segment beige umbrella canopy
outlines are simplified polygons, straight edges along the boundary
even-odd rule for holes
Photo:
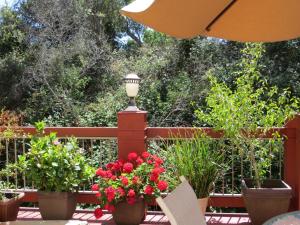
[[[138,22],[148,26],[156,30],[178,38],[191,38],[200,35],[221,38],[229,40],[256,42],[272,42],[291,39],[300,37],[300,0],[137,0],[120,10],[122,14]]]

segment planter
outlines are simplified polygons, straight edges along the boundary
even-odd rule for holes
[[[41,215],[44,220],[67,220],[71,219],[74,212],[75,212],[76,206],[76,193],[60,192],[44,192],[38,191],[38,199],[39,207]]]
[[[269,219],[277,215],[287,212],[289,208],[290,202],[292,195],[292,189],[284,182],[280,180],[265,180],[262,185],[262,188],[253,188],[254,184],[253,180],[249,179],[242,180],[242,192],[245,204],[250,218],[253,225],[260,225]]]
[[[115,210],[113,213],[113,218],[116,224],[119,225],[139,225],[144,220],[145,214],[145,210],[146,206],[145,205],[145,201],[142,199],[137,199],[135,203],[131,205],[126,202],[126,201],[118,203],[115,208]]]
[[[207,198],[202,198],[198,199],[198,203],[200,208],[200,211],[202,215],[206,215],[205,214],[207,208],[209,197],[205,197]]]
[[[13,221],[15,221],[17,218],[20,203],[22,199],[25,195],[24,193],[17,194],[13,193],[9,193],[8,195],[17,195],[14,197],[3,200],[0,201],[0,222]]]

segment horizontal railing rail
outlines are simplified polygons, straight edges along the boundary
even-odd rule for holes
[[[219,138],[223,137],[223,131],[216,131],[212,128],[200,127],[202,128],[190,127],[146,127],[146,135],[148,139],[161,139],[188,138],[192,138],[200,132],[205,132],[209,136],[213,138]],[[103,139],[112,138],[118,138],[118,127],[45,127],[45,133],[56,132],[58,137],[71,137],[73,136],[79,138],[105,138]],[[297,137],[296,136],[296,128],[270,128],[266,133],[262,127],[257,132],[256,134],[251,134],[251,138],[272,138],[272,133],[278,132],[282,136],[293,138]],[[19,132],[19,136],[31,134],[35,134],[36,132],[34,127],[14,127]],[[5,127],[0,127],[0,133],[6,129]]]
[[[165,139],[188,138],[192,138],[196,135],[202,132],[213,138],[222,138],[224,135],[222,131],[216,131],[212,128],[207,128],[203,127],[199,128],[191,127],[148,127],[146,132],[147,134],[147,138],[150,139]],[[266,131],[262,128],[259,129],[258,129],[257,133],[251,134],[251,138],[272,138],[274,133],[278,132],[282,137],[296,138],[296,129],[292,128],[271,128]],[[242,131],[240,132],[244,132],[246,131]]]
[[[102,138],[106,139],[111,138],[117,138],[117,134],[118,128],[116,127],[46,127],[45,129],[45,133],[56,132],[58,137],[68,137],[87,138],[85,139],[92,138]],[[28,134],[32,135],[36,133],[36,131],[34,127],[13,127],[18,131],[16,134],[17,136],[22,137],[23,135],[27,136]],[[0,133],[6,129],[5,127],[0,127]]]

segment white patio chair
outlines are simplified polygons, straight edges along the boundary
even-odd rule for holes
[[[175,190],[168,194],[168,196],[163,199],[159,196],[156,200],[158,204],[161,208],[170,221],[171,225],[206,225],[204,216],[200,213],[200,209],[198,203],[197,198],[192,188],[184,177],[180,177],[182,182]]]

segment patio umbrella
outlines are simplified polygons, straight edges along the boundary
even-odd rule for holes
[[[137,0],[120,10],[122,14],[138,22],[148,26],[156,30],[178,38],[192,38],[199,35],[207,36],[239,41],[266,42],[272,42],[291,39],[300,37],[300,0]]]

